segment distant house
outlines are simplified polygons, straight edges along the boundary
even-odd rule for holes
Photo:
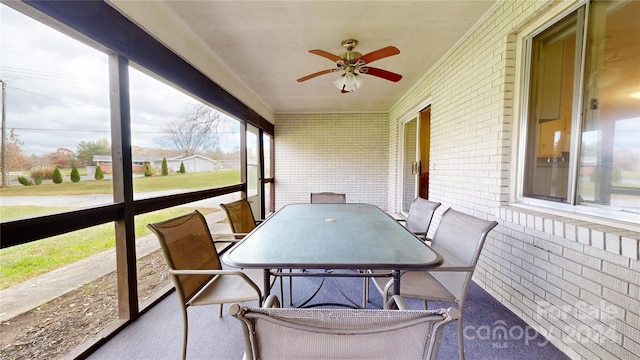
[[[185,169],[187,173],[194,172],[206,172],[219,170],[219,166],[217,161],[200,155],[195,155],[191,156],[180,156],[169,158],[167,160],[167,164],[170,171],[176,172],[180,170],[181,163],[184,163]],[[135,173],[140,173],[144,172],[146,164],[150,164],[155,169],[161,169],[163,159],[162,157],[136,158],[134,156],[132,163],[132,171]],[[93,160],[97,167],[99,165],[104,173],[112,173],[112,157],[108,155],[94,155]]]
[[[109,174],[113,172],[112,161],[112,157],[109,155],[94,155],[93,160],[96,165],[101,167],[103,173]],[[145,166],[147,163],[151,163],[151,159],[138,159],[134,158],[132,164],[132,170],[135,174],[137,172],[139,173],[144,172]]]
[[[180,156],[169,158],[167,158],[167,164],[170,171],[176,172],[180,170],[181,163],[184,163],[185,169],[187,173],[196,172],[207,172],[220,170],[217,161],[200,155],[193,155],[191,156]],[[162,158],[151,163],[153,167],[160,169],[162,164]]]

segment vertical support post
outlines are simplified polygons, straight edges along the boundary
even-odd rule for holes
[[[264,180],[265,176],[264,171],[264,151],[263,130],[258,127],[258,164],[259,168],[258,179],[258,190],[260,201],[260,213],[259,215],[261,219],[266,218],[265,207],[265,191]]]
[[[129,89],[128,60],[124,57],[113,54],[109,56],[109,80],[111,119],[112,160],[113,168],[113,190],[114,202],[124,204],[124,210],[122,214],[115,222],[118,301],[119,319],[132,319],[138,316],[137,286],[133,192],[131,142]]]
[[[1,125],[2,137],[1,142],[2,150],[1,148],[2,158],[1,157],[2,165],[2,187],[8,187],[8,179],[7,172],[8,170],[6,160],[7,162],[7,149],[6,126],[6,83],[0,79],[0,81],[2,88],[2,112]]]
[[[392,274],[394,281],[393,295],[400,295],[400,286],[401,274],[400,270],[394,270],[396,269],[392,270]]]
[[[242,194],[241,193],[241,198],[248,199],[248,185],[247,183],[248,179],[248,175],[247,162],[248,164],[247,155],[247,124],[245,121],[241,121],[240,124],[240,169],[241,183],[244,184],[244,190]]]

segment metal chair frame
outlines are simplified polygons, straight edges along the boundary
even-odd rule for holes
[[[272,295],[267,298],[263,308],[246,307],[235,304],[229,308],[229,313],[241,321],[245,347],[245,359],[326,358],[339,357],[353,359],[392,358],[410,358],[436,359],[442,339],[444,325],[458,318],[459,312],[454,308],[434,310],[409,310],[402,298],[394,295],[389,301],[388,307],[398,306],[399,310],[316,309],[280,308],[277,298]]]

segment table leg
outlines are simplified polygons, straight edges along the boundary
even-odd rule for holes
[[[392,274],[394,281],[394,289],[393,291],[394,295],[400,295],[400,277],[401,273],[400,270],[392,270]]]
[[[264,295],[264,299],[266,299],[270,294],[270,269],[264,269],[264,290],[263,288]]]

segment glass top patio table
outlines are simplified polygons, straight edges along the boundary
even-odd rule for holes
[[[223,255],[222,260],[227,265],[240,268],[258,268],[265,269],[265,292],[268,296],[269,280],[268,269],[379,269],[392,270],[395,280],[394,293],[399,293],[399,279],[401,270],[429,269],[442,264],[442,257],[377,206],[366,204],[291,204],[283,207],[262,223],[242,240]]]

